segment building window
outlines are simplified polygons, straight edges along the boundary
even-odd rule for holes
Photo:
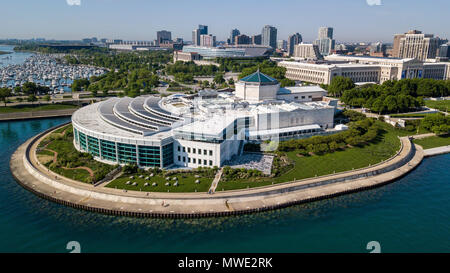
[[[196,148],[193,148],[193,154],[197,153],[196,152]]]
[[[183,158],[183,162],[186,162],[186,158],[184,156]]]
[[[186,150],[185,147],[183,147],[183,151],[185,154]]]
[[[213,155],[213,151],[211,150],[209,150],[209,155],[212,156]]]
[[[181,157],[179,155],[178,157],[178,161],[181,161]]]
[[[213,165],[213,161],[211,159],[209,162],[210,167],[211,166]]]
[[[204,155],[207,155],[207,150],[205,148],[204,153]],[[205,165],[206,165],[206,164],[205,163]]]
[[[196,164],[196,158],[193,158],[193,163]]]
[[[207,165],[207,160],[203,160],[203,165],[207,166],[205,165]]]
[[[190,147],[187,148],[189,154],[191,151]]]
[[[191,158],[190,157],[186,158],[188,159],[188,163],[192,162],[191,161]]]
[[[181,150],[180,146],[177,146],[177,147],[178,152],[182,151]]]

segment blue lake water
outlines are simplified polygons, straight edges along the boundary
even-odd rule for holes
[[[22,52],[14,52],[14,50],[13,50],[15,46],[7,45],[0,45],[0,51],[9,52],[11,53],[9,54],[0,55],[0,68],[5,66],[12,65],[20,64],[24,63],[26,59],[33,55],[32,53]]]
[[[69,118],[59,118],[27,121],[0,122],[0,156],[3,160],[0,167],[0,252],[68,252],[65,248],[68,241],[80,241],[82,252],[367,252],[366,245],[369,241],[380,241],[382,252],[450,252],[450,154],[426,159],[415,171],[395,183],[382,188],[332,199],[270,212],[236,217],[186,220],[141,219],[107,216],[73,209],[38,198],[18,185],[11,175],[9,168],[9,158],[19,145],[34,135],[50,127],[69,120]]]

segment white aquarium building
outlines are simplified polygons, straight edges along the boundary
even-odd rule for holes
[[[166,168],[189,167],[187,168],[222,166],[233,157],[241,153],[246,142],[276,141],[297,138],[302,138],[325,133],[333,128],[335,104],[332,100],[321,100],[327,93],[322,88],[315,86],[280,88],[278,81],[258,71],[236,82],[236,92],[220,92],[212,90],[204,90],[195,95],[177,94],[163,98],[156,96],[142,96],[135,98],[113,98],[81,108],[73,114],[72,119],[74,130],[74,145],[78,150],[92,154],[96,160],[112,164],[136,164],[141,168],[155,167]]]

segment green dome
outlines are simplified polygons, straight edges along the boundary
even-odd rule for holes
[[[240,80],[241,82],[254,83],[258,83],[264,85],[273,85],[278,84],[278,81],[277,80],[262,73],[258,70],[258,71],[250,75],[245,77]]]

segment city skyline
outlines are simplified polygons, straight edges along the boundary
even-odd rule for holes
[[[172,38],[179,37],[187,41],[191,40],[192,30],[200,24],[209,25],[209,32],[217,37],[217,41],[226,41],[231,29],[238,28],[241,33],[250,36],[260,33],[263,25],[272,25],[278,29],[278,39],[287,40],[288,36],[298,32],[303,36],[305,42],[312,42],[317,36],[317,29],[322,26],[334,27],[334,38],[341,42],[375,41],[392,42],[394,34],[406,32],[410,29],[416,29],[447,39],[450,35],[443,22],[446,17],[445,11],[450,7],[450,3],[443,0],[435,0],[433,6],[421,2],[413,4],[404,0],[394,2],[383,1],[381,5],[369,5],[366,0],[350,1],[351,0],[335,1],[325,0],[327,9],[323,8],[324,2],[283,0],[276,3],[266,0],[228,1],[226,5],[222,3],[209,3],[205,5],[205,0],[194,0],[189,2],[177,0],[168,3],[158,3],[139,0],[127,1],[89,0],[79,1],[53,0],[34,1],[24,0],[19,2],[9,1],[3,4],[4,10],[21,10],[22,16],[16,16],[11,12],[4,13],[0,19],[1,25],[9,26],[0,32],[0,39],[9,38],[27,39],[42,37],[47,39],[68,40],[77,40],[88,37],[133,40],[156,40],[156,32],[160,30],[172,31]],[[279,5],[281,12],[274,12],[274,6]],[[216,14],[219,9],[221,14]]]

